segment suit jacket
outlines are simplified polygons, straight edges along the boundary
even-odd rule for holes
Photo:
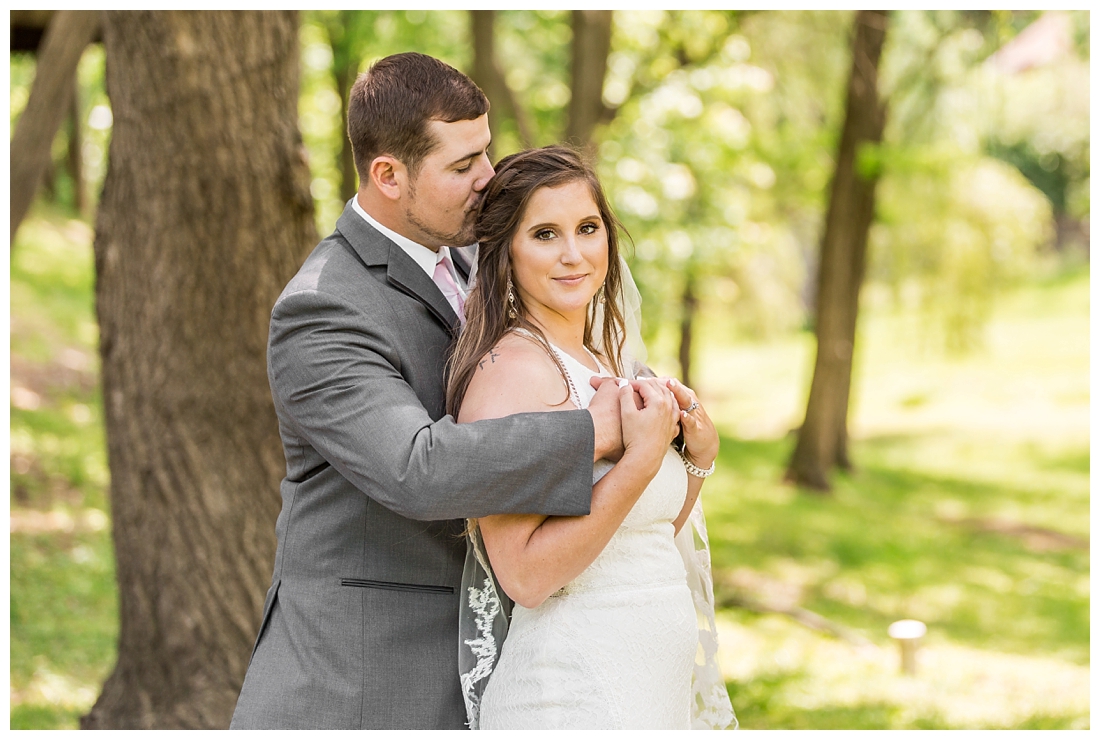
[[[457,669],[459,589],[466,549],[463,518],[499,513],[588,514],[591,498],[593,426],[587,411],[529,414],[460,425],[444,413],[444,354],[458,329],[457,317],[435,284],[401,249],[366,223],[348,204],[333,233],[316,247],[274,305],[270,326],[267,367],[288,469],[281,486],[282,509],[276,524],[277,552],[257,639],[231,728],[463,728],[466,722]]]

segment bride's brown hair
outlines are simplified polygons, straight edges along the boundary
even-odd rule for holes
[[[619,233],[622,227],[612,211],[594,170],[573,150],[560,145],[519,152],[504,158],[496,165],[496,173],[487,185],[477,214],[476,233],[479,246],[476,283],[465,304],[466,324],[447,363],[447,412],[456,417],[478,362],[513,328],[524,328],[543,345],[565,379],[565,372],[541,330],[529,320],[527,308],[518,292],[513,287],[514,305],[509,300],[509,285],[512,272],[510,246],[533,193],[540,188],[560,186],[580,180],[587,185],[598,209],[608,240],[608,267],[605,282],[589,304],[583,339],[585,347],[594,352],[593,332],[598,330],[603,358],[618,377],[623,375],[621,353],[625,335],[624,321],[617,299],[620,293]],[[601,298],[603,310],[602,326],[594,327]],[[509,317],[509,310],[513,305],[517,316]]]

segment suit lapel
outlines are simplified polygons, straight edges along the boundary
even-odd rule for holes
[[[468,289],[472,288],[472,273],[474,264],[476,264],[476,256],[477,244],[466,247],[456,248],[454,247],[450,248],[450,253],[457,272],[466,283]]]
[[[414,261],[400,247],[390,242],[390,258],[387,269],[388,280],[397,287],[421,302],[446,326],[456,332],[459,326],[459,319],[438,287]]]
[[[436,319],[451,331],[457,331],[460,325],[458,317],[432,279],[398,246],[371,226],[357,213],[349,202],[337,223],[337,229],[346,239],[367,266],[386,265],[388,282],[425,305]]]

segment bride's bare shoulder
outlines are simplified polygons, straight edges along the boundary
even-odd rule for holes
[[[459,418],[462,422],[501,417],[517,413],[571,409],[567,385],[556,365],[541,345],[532,338],[514,332],[506,335],[479,361],[463,399]]]

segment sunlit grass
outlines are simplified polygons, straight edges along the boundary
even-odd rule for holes
[[[696,386],[724,436],[718,472],[704,488],[719,602],[751,601],[771,609],[811,609],[865,645],[859,646],[810,629],[783,615],[726,607],[720,612],[723,666],[744,728],[1081,728],[1089,726],[1089,435],[1088,268],[1023,285],[999,303],[979,347],[958,357],[940,351],[919,314],[870,295],[861,323],[851,421],[854,473],[837,476],[832,496],[810,495],[780,482],[804,405],[813,355],[812,335],[801,333],[753,343],[731,336],[717,313],[706,314],[699,333]],[[91,232],[84,224],[39,210],[25,223],[13,250],[11,284],[11,728],[72,728],[90,707],[114,661],[118,625],[93,303]],[[916,677],[902,676],[886,627],[900,617],[928,623]]]
[[[11,256],[11,374],[10,695],[12,728],[77,728],[79,716],[89,710],[114,660],[117,634],[117,593],[106,496],[107,472],[98,376],[91,231],[85,223],[40,210],[22,225]]]
[[[79,717],[90,709],[114,661],[117,635],[117,591],[110,537],[106,527],[66,530],[63,523],[40,534],[13,532],[10,537],[11,639],[10,643],[12,728],[77,728]]]
[[[1087,268],[1015,290],[999,304],[980,346],[964,356],[944,354],[921,330],[920,314],[873,304],[862,318],[851,418],[853,473],[835,476],[833,494],[822,497],[780,483],[801,419],[813,356],[812,336],[802,335],[764,344],[720,344],[721,326],[704,324],[698,389],[725,433],[719,473],[704,490],[719,599],[748,600],[778,609],[809,608],[870,645],[860,648],[775,614],[760,616],[738,608],[724,611],[723,656],[743,728],[1083,728],[1089,725],[1089,372]],[[901,617],[928,623],[917,678],[899,676],[897,655],[885,628]]]
[[[942,640],[928,642],[918,653],[918,671],[914,677],[900,674],[898,653],[892,645],[856,646],[820,636],[779,616],[747,617],[738,612],[735,619],[720,619],[721,659],[742,729],[996,729],[1086,729],[1089,724],[1089,668],[1054,659],[985,651]]]

